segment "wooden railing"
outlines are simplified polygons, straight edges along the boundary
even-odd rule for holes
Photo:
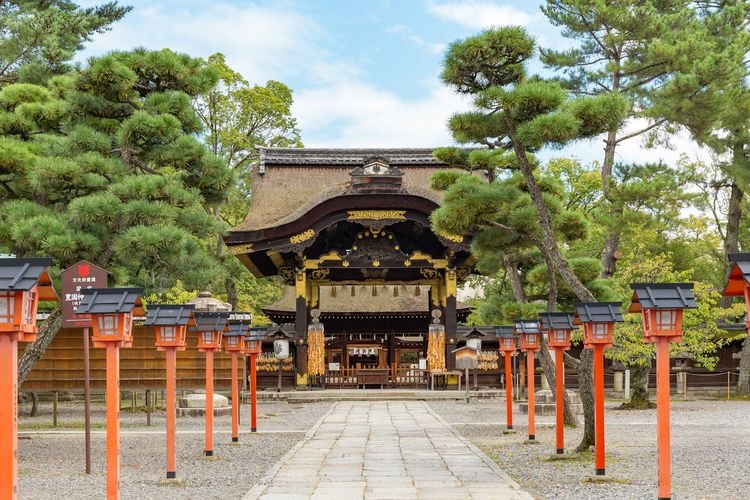
[[[376,371],[380,371],[377,365],[361,365],[357,367],[348,368],[344,367],[338,370],[327,370],[324,376],[324,385],[328,388],[356,388],[369,379],[363,375]],[[387,380],[384,381],[384,386],[395,388],[426,388],[428,384],[428,376],[426,371],[406,366],[397,366],[393,365],[387,372]]]

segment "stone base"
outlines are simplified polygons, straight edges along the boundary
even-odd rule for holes
[[[556,403],[554,399],[554,395],[552,391],[548,389],[542,389],[544,390],[535,391],[535,415],[555,416],[556,412]],[[578,393],[573,391],[567,390],[567,393],[573,405],[574,412],[579,415],[583,414],[583,406]],[[519,411],[524,414],[528,414],[528,402],[519,402]]]
[[[196,391],[195,393],[187,395],[178,399],[177,417],[183,417],[187,416],[192,417],[205,416],[206,412],[206,396],[205,391]],[[231,409],[228,398],[222,395],[215,393],[213,396],[214,416],[222,416],[231,414]]]

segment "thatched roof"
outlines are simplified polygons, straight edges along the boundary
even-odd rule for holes
[[[324,313],[341,312],[404,313],[413,312],[428,313],[428,294],[429,286],[401,285],[354,285],[355,295],[351,294],[352,285],[341,285],[332,287],[326,286],[320,288],[320,310]],[[263,309],[267,314],[272,311],[281,312],[295,312],[295,298],[294,287],[287,286],[281,299]],[[457,302],[457,310],[469,311],[471,307],[466,304]],[[377,287],[377,296],[373,296],[373,286]],[[394,288],[398,289],[398,296],[394,296]],[[336,290],[333,297],[332,289]],[[420,293],[416,295],[417,287]]]
[[[402,182],[403,192],[424,197],[440,204],[441,194],[429,188],[431,177],[436,171],[446,169],[447,165],[432,157],[432,149],[315,149],[293,148],[266,148],[261,150],[261,158],[259,166],[251,175],[252,194],[248,216],[234,231],[253,231],[281,225],[295,220],[323,201],[345,194],[350,187],[350,173],[354,167],[362,165],[367,158],[378,156],[385,158],[391,166],[398,167],[403,174]]]

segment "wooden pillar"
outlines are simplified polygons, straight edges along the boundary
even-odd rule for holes
[[[305,269],[301,269],[296,271],[295,288],[296,306],[295,329],[296,336],[295,343],[295,357],[296,379],[297,385],[306,385],[307,381],[307,349],[306,340],[309,312],[309,307],[311,292],[311,288],[307,278],[307,274]]]
[[[446,335],[446,339],[456,339],[452,344],[449,340],[446,344],[446,349],[454,350],[457,343],[457,314],[456,307],[457,281],[455,269],[450,268],[445,271],[441,301],[444,308],[444,312]],[[455,355],[448,352],[446,354],[447,370],[455,370]]]

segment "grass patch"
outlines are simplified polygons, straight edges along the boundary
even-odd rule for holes
[[[537,457],[537,460],[544,462],[549,462],[553,463],[560,462],[568,464],[572,463],[575,464],[581,464],[585,463],[590,464],[594,463],[595,455],[593,451],[588,450],[579,452],[566,453],[562,455],[545,455]],[[617,462],[617,458],[605,452],[605,458],[607,463],[613,463]]]
[[[630,485],[634,483],[629,480],[621,478],[616,478],[605,476],[591,476],[580,481],[585,484],[611,484]]]

